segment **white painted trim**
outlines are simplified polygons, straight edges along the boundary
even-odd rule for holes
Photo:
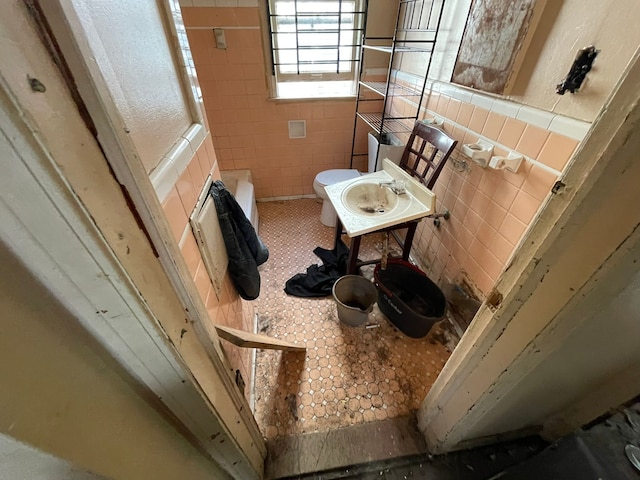
[[[234,446],[244,453],[243,468],[250,464],[255,474],[260,474],[266,454],[266,445],[246,401],[235,385],[222,350],[219,339],[213,328],[209,329],[208,313],[193,281],[191,275],[174,239],[168,221],[131,138],[117,126],[122,124],[122,116],[112,96],[99,65],[95,64],[85,31],[72,4],[59,0],[41,4],[53,32],[74,77],[80,94],[95,125],[102,149],[118,181],[127,191],[132,204],[144,226],[162,267],[180,304],[181,312],[187,318],[197,337],[199,345],[206,357],[203,361],[211,370],[212,380],[221,384],[216,392],[209,392],[208,397],[214,404],[218,416],[231,433]],[[193,121],[197,124],[201,113],[199,108],[195,108]],[[185,88],[186,95],[193,94],[193,89]],[[167,13],[178,14],[167,6]],[[170,17],[166,22],[173,23]],[[185,82],[186,74],[182,78]]]
[[[519,110],[515,118],[522,121],[544,129],[549,130],[553,119],[556,115],[552,113],[540,110],[529,106],[523,105]]]
[[[198,123],[194,123],[187,130],[176,142],[170,150],[157,166],[153,169],[149,176],[160,202],[163,202],[189,164],[195,156],[198,149],[206,137],[206,132],[203,126]]]
[[[160,9],[164,10],[165,24],[168,28],[169,32],[168,38],[172,52],[176,60],[177,67],[181,82],[184,88],[185,96],[194,123],[204,124],[204,118],[202,113],[203,107],[203,102],[199,94],[199,86],[194,62],[193,61],[180,7],[177,0],[164,0],[158,3]]]
[[[0,88],[0,126],[0,150],[7,161],[0,176],[0,239],[77,320],[128,372],[157,396],[189,430],[212,458],[228,471],[251,477],[253,472],[234,445],[230,435],[210,409],[188,370],[161,330],[157,321],[86,211],[75,196],[61,173],[40,146],[34,146],[34,138],[24,134],[30,129],[16,119],[20,117],[14,104],[7,99],[8,87],[3,81]],[[210,436],[217,432],[226,442],[212,442]]]

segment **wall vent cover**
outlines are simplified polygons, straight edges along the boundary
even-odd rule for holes
[[[301,138],[306,138],[306,120],[291,120],[288,122],[289,136],[290,139]]]

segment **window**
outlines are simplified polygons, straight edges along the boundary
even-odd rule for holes
[[[365,17],[364,0],[268,0],[268,12],[269,36],[271,44],[272,72],[277,87],[276,96],[280,97],[323,96],[341,96],[354,94],[362,38],[364,30]]]

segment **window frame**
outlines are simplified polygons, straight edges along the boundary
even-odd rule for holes
[[[316,15],[306,12],[298,13],[297,9],[291,14],[276,13],[275,4],[280,1],[296,4],[306,0],[263,0],[265,49],[265,59],[268,63],[270,70],[271,89],[274,97],[279,97],[278,93],[279,87],[287,87],[286,83],[307,82],[329,85],[333,82],[354,85],[348,89],[342,88],[343,93],[334,94],[330,96],[355,96],[355,85],[358,78],[362,43],[366,26],[367,0],[326,0],[338,4],[338,12],[321,12]],[[331,29],[327,33],[337,33],[337,43],[318,46],[301,45],[296,41],[295,48],[278,48],[278,35],[288,34],[313,33],[313,30],[301,29],[296,28],[300,23],[299,18],[312,17],[338,17],[338,29]],[[322,63],[319,65],[335,65],[335,70],[331,71],[304,72],[300,70],[300,65],[313,65],[304,60],[300,60],[299,52],[319,49],[336,50],[335,61]],[[276,31],[278,17],[290,17],[295,18],[295,26],[293,31],[281,32]],[[295,50],[297,62],[293,63],[281,62],[277,52],[282,50]],[[277,67],[280,65],[291,65],[297,68],[295,73],[283,72]],[[349,23],[344,28],[342,19],[345,14],[353,16],[353,23]],[[341,59],[341,53],[345,48],[349,48],[351,53],[347,60]],[[346,3],[353,3],[353,8],[343,10],[342,6]],[[349,71],[339,71],[346,61],[349,65]],[[350,37],[350,42],[340,45],[344,38],[345,33]],[[315,88],[309,84],[310,90]],[[323,29],[316,32],[323,33]]]

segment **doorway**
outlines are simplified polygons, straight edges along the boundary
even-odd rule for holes
[[[446,387],[448,389],[446,397],[448,398],[452,398],[458,389],[461,388],[461,383],[465,381],[468,377],[465,377],[458,381],[458,378],[456,378],[456,381],[451,383],[452,384]],[[447,448],[457,445],[458,443],[457,441],[464,437],[465,432],[461,430],[462,431],[459,431],[455,439],[455,443],[453,440],[449,443],[447,444]],[[488,317],[485,317],[486,322],[480,325],[476,324],[476,330],[485,328],[489,329],[490,327]],[[483,314],[487,315],[491,315],[493,312],[489,307],[485,307]],[[455,367],[453,367],[447,366],[449,377],[447,378],[450,378],[450,374],[455,371]],[[491,305],[490,307],[496,308],[500,302],[496,299],[499,298],[496,295],[496,298],[495,304]],[[470,365],[471,362],[464,361],[468,363],[465,366],[466,370],[467,368],[467,373],[469,373]],[[457,353],[458,357],[461,357],[469,353],[468,351],[463,353]],[[474,355],[471,355],[474,359],[476,355],[481,355],[482,351],[481,353],[474,352],[470,352]],[[134,183],[133,185],[129,185],[132,189],[132,191],[136,188]],[[314,345],[314,351],[316,347],[319,349],[325,347],[319,347],[321,346]],[[440,405],[441,407],[442,402],[438,403],[439,402],[435,402],[435,405]],[[438,393],[442,393],[442,384],[441,387]],[[297,273],[297,271],[293,271],[295,272],[289,272],[292,274]],[[488,348],[490,348],[486,345],[486,341],[483,345]],[[318,365],[319,363],[321,358],[322,357],[318,358]],[[473,350],[473,346],[468,347],[472,350]],[[364,352],[358,352],[358,356],[361,353],[366,353]],[[229,388],[228,384],[227,386],[226,384],[225,388]],[[354,415],[355,417],[355,410],[353,410]],[[359,408],[357,413],[361,413],[363,412],[359,412]],[[362,346],[362,343],[357,344]],[[456,409],[456,406],[451,407]],[[509,293],[506,291],[502,293]],[[295,407],[299,409],[299,406]],[[478,333],[477,331],[473,333]],[[372,396],[376,394],[371,394]],[[315,404],[313,408],[315,409]],[[302,411],[303,409],[304,411],[304,405],[303,407]],[[160,240],[162,241],[162,237]],[[314,262],[310,262],[308,263],[312,263]],[[326,367],[322,367],[320,368],[324,368]],[[303,380],[301,379],[299,378],[299,380]],[[361,408],[363,408],[362,406],[361,404]],[[439,382],[442,383],[442,381]],[[293,411],[293,409],[290,410]],[[493,318],[492,316],[491,319]],[[382,327],[377,327],[380,328]],[[362,393],[361,396],[362,398]],[[365,404],[366,406],[366,401]],[[287,406],[286,404],[285,407]],[[364,418],[364,413],[363,416]]]

